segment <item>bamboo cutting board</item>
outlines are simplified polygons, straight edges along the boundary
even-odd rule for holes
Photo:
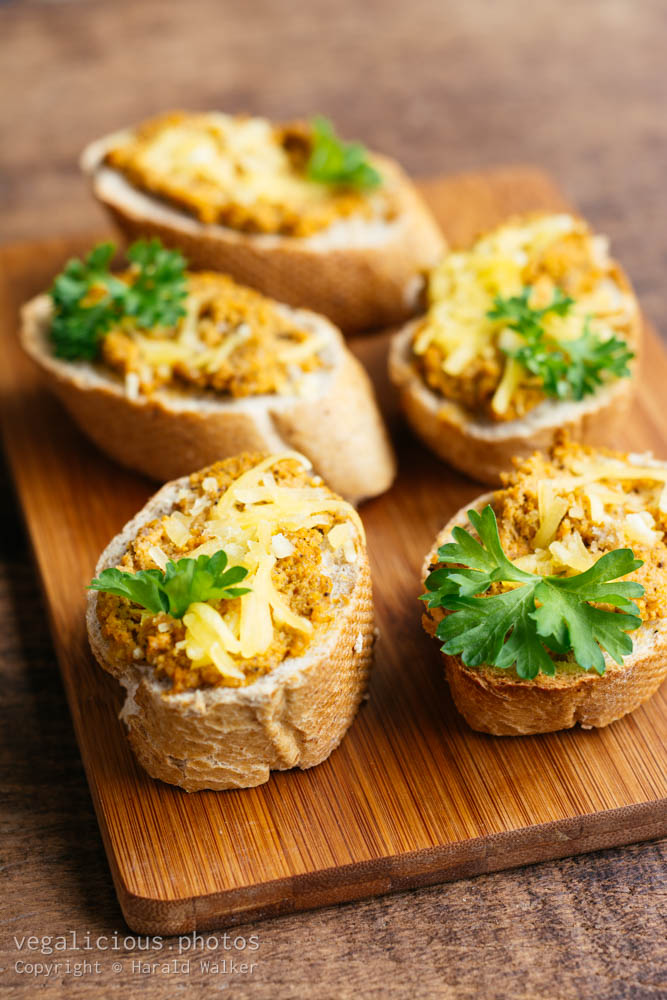
[[[414,442],[395,415],[385,373],[387,336],[357,338],[352,347],[370,368],[399,450],[400,477],[389,494],[362,507],[374,572],[376,605],[381,636],[368,699],[338,751],[314,770],[276,773],[266,785],[250,790],[188,794],[148,778],[135,763],[117,717],[121,702],[118,685],[96,666],[88,649],[83,621],[84,591],[100,550],[155,489],[149,482],[122,470],[94,450],[40,385],[16,344],[16,311],[20,303],[45,287],[69,255],[84,251],[95,237],[19,246],[0,251],[0,317],[3,357],[0,373],[5,444],[44,586],[56,652],[120,904],[130,928],[143,933],[181,933],[418,886],[667,834],[666,685],[645,707],[602,731],[576,730],[539,737],[495,738],[471,732],[452,707],[435,645],[420,627],[419,568],[436,532],[455,510],[481,491],[479,486],[447,469]],[[513,168],[429,182],[422,187],[453,245],[462,244],[514,211],[565,208],[564,199],[545,175],[531,168]],[[667,456],[667,443],[659,425],[667,382],[667,360],[654,334],[647,330],[641,390],[621,445]]]

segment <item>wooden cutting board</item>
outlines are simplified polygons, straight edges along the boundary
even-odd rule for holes
[[[311,770],[276,773],[266,785],[251,790],[189,794],[150,779],[136,766],[117,717],[121,702],[118,685],[97,667],[88,649],[83,620],[85,586],[101,549],[155,489],[150,483],[113,465],[91,446],[39,384],[15,341],[18,304],[45,287],[69,255],[82,252],[96,236],[23,245],[0,251],[0,318],[3,358],[0,374],[5,445],[43,582],[57,656],[120,904],[130,928],[143,933],[182,933],[414,887],[667,834],[666,685],[645,707],[600,732],[576,730],[539,737],[495,738],[472,732],[452,708],[435,644],[424,635],[420,625],[419,568],[436,532],[455,510],[481,489],[436,461],[411,438],[396,415],[385,373],[386,335],[357,338],[352,345],[372,373],[399,452],[401,474],[391,493],[362,507],[373,567],[380,640],[368,699],[342,744],[327,762]],[[462,244],[514,211],[566,207],[563,198],[546,175],[532,168],[512,168],[427,182],[422,188],[453,245]],[[659,425],[667,379],[667,360],[654,334],[648,329],[639,395],[621,445],[667,456],[667,443]]]

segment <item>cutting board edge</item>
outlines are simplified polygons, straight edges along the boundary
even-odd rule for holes
[[[141,934],[183,935],[197,931],[238,926],[244,923],[420,888],[615,847],[667,837],[667,797],[490,835],[402,854],[383,857],[220,892],[177,899],[153,898],[129,892],[113,862],[113,878],[123,915],[130,929]],[[630,813],[634,821],[630,830],[625,823]]]

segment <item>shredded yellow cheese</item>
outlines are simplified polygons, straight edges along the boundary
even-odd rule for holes
[[[522,339],[489,315],[498,296],[505,299],[520,295],[525,287],[532,287],[531,305],[542,309],[551,302],[556,287],[560,287],[558,270],[561,266],[577,271],[577,247],[587,248],[588,270],[592,275],[590,286],[577,291],[575,303],[566,315],[546,314],[543,320],[545,332],[556,340],[567,341],[582,335],[586,322],[603,338],[627,327],[637,310],[634,298],[621,289],[615,279],[606,245],[591,233],[583,221],[568,214],[532,215],[504,224],[477,241],[470,250],[447,254],[430,275],[428,292],[429,306],[425,320],[416,333],[412,346],[416,357],[423,356],[431,346],[437,347],[442,357],[441,367],[445,375],[463,377],[475,360],[494,360],[498,349],[507,350],[521,345]],[[522,383],[527,381],[526,371],[516,362],[508,358],[490,406],[498,419],[507,412]],[[550,252],[554,252],[550,272],[543,258]],[[571,247],[559,248],[569,237],[574,241]]]
[[[294,532],[315,526],[323,527],[333,551],[342,545],[345,558],[351,562],[356,559],[358,546],[364,539],[363,527],[358,514],[349,504],[334,497],[323,487],[294,487],[277,483],[271,469],[286,459],[294,459],[307,468],[311,463],[297,452],[288,452],[262,460],[237,478],[216,501],[214,496],[203,529],[205,540],[188,554],[195,559],[201,553],[211,554],[223,548],[236,563],[246,568],[247,576],[242,585],[250,591],[239,598],[238,607],[224,614],[207,604],[192,604],[183,620],[187,631],[181,645],[195,666],[213,664],[225,677],[238,678],[239,670],[230,653],[249,659],[266,651],[273,642],[275,624],[285,625],[307,635],[313,634],[313,624],[306,618],[295,613],[273,583],[272,572],[278,559],[290,554],[292,547],[284,532]],[[188,518],[172,515],[167,522],[168,534],[178,536]]]
[[[558,527],[568,508],[568,504],[565,499],[556,495],[553,484],[549,480],[541,481],[538,487],[538,511],[540,519],[540,525],[534,539],[534,548],[547,548],[555,537]]]
[[[664,513],[660,505],[667,489],[667,468],[598,455],[578,455],[570,460],[567,471],[555,476],[539,479],[536,485],[538,524],[532,543],[532,552],[517,558],[516,565],[520,568],[543,575],[582,572],[591,567],[597,557],[589,550],[576,526],[578,520],[585,535],[599,539],[603,548],[611,535],[616,545],[632,547],[634,543],[650,548],[662,542],[664,535],[660,526],[646,504],[653,504],[658,511]],[[622,484],[641,484],[641,489],[622,489]]]

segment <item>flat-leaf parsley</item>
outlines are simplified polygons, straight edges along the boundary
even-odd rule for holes
[[[644,589],[638,582],[617,580],[643,565],[628,548],[603,554],[589,570],[570,577],[540,576],[521,570],[509,560],[502,549],[494,510],[488,504],[481,514],[472,509],[467,514],[481,541],[459,526],[453,529],[454,542],[439,547],[438,561],[448,564],[431,572],[426,581],[427,593],[421,596],[429,608],[442,608],[448,612],[437,625],[436,636],[443,641],[442,651],[460,656],[466,666],[490,665],[505,669],[515,666],[521,678],[534,678],[541,671],[552,676],[556,669],[550,653],[565,654],[571,650],[579,667],[604,673],[603,648],[619,665],[634,646],[628,633],[642,625],[638,610],[632,599],[643,595]],[[513,588],[483,597],[495,582],[511,583]],[[602,609],[598,604],[611,606],[619,611]]]
[[[92,580],[88,588],[124,597],[154,614],[164,612],[175,618],[182,618],[192,603],[235,598],[249,592],[249,588],[235,586],[247,576],[247,570],[240,566],[227,567],[227,555],[222,549],[211,556],[201,554],[197,559],[183,558],[175,562],[169,561],[164,572],[158,569],[143,570],[133,573],[115,568],[106,569],[96,578]]]
[[[519,296],[506,297],[496,296],[494,308],[487,313],[488,318],[497,321],[504,321],[506,327],[520,334],[525,343],[516,348],[502,348],[505,353],[516,360],[541,380],[545,393],[556,398],[580,400],[585,396],[596,392],[606,376],[621,377],[631,375],[627,364],[635,356],[623,339],[613,335],[605,339],[593,332],[587,319],[580,337],[570,340],[559,340],[546,334],[541,320],[548,314],[567,316],[575,302],[557,288],[551,303],[539,310],[528,304],[533,290],[527,286]]]
[[[312,138],[312,147],[306,170],[308,177],[313,180],[332,185],[362,189],[376,188],[381,182],[381,175],[368,161],[368,153],[364,146],[357,142],[345,142],[337,136],[331,122],[323,116],[317,116],[311,120]]]
[[[93,360],[98,356],[101,339],[113,326],[127,322],[139,328],[173,327],[185,313],[183,306],[187,293],[187,281],[185,273],[185,260],[179,252],[165,249],[157,238],[150,241],[137,241],[128,250],[129,280],[122,280],[111,273],[110,266],[116,247],[111,243],[98,244],[83,261],[76,258],[70,260],[61,274],[56,277],[50,292],[54,308],[50,334],[55,356],[67,360]]]

